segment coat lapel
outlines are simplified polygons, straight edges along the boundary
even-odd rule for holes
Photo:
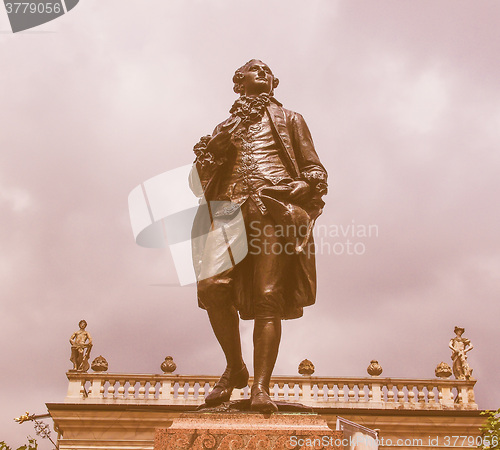
[[[290,174],[295,178],[299,177],[300,173],[290,139],[290,134],[287,127],[285,111],[281,106],[281,104],[277,104],[271,101],[267,108],[273,129],[278,139],[280,146],[283,151],[284,161],[290,171]]]

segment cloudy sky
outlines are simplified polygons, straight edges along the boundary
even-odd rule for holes
[[[0,10],[0,124],[0,293],[1,388],[0,437],[17,446],[33,431],[30,424],[18,425],[11,420],[25,411],[45,413],[45,402],[63,401],[67,387],[65,372],[71,368],[69,338],[84,317],[94,340],[93,356],[104,355],[112,372],[157,373],[165,355],[173,355],[180,374],[220,374],[225,364],[204,312],[196,307],[194,286],[179,287],[170,251],[138,247],[133,240],[126,197],[134,187],[153,176],[193,161],[192,145],[225,118],[235,97],[231,80],[234,70],[252,57],[266,61],[281,81],[275,95],[287,107],[304,115],[332,182],[324,214],[317,223],[322,226],[376,225],[378,235],[350,238],[364,250],[361,255],[322,253],[317,257],[319,290],[316,305],[307,309],[302,319],[286,323],[275,374],[294,375],[302,358],[312,359],[318,376],[364,376],[371,358],[379,360],[387,377],[432,378],[439,361],[451,363],[448,345],[455,325],[462,325],[475,347],[468,357],[477,379],[476,399],[481,409],[500,407],[499,317],[500,269],[499,207],[500,79],[500,3],[496,0],[308,0],[260,0],[249,3],[226,0],[183,0],[139,2],[84,0],[66,16],[27,32],[12,35],[6,14]],[[251,321],[241,324],[245,360],[252,364]],[[326,248],[347,238],[326,237]]]

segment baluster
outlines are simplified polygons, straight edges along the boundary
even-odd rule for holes
[[[418,395],[418,403],[423,404],[425,403],[425,395],[424,390],[423,392],[424,386],[422,385],[417,385]]]
[[[276,382],[272,381],[270,383],[270,396],[273,400],[277,400]]]
[[[124,392],[125,394],[125,384],[126,380],[118,380],[119,385],[117,394],[117,398],[122,399],[126,398],[125,397]]]
[[[181,381],[178,383],[177,396],[177,400],[184,402],[185,400],[185,382]]]
[[[115,391],[115,387],[114,386],[116,382],[116,380],[112,379],[109,380],[109,385],[107,391],[107,398],[112,399],[114,398]]]
[[[293,381],[289,381],[288,384],[289,389],[288,392],[288,399],[291,400],[298,400],[295,390],[295,384]]]
[[[366,394],[364,390],[365,384],[363,383],[358,383],[358,402],[365,402],[365,396]]]
[[[373,392],[372,388],[373,384],[371,383],[369,383],[368,386],[369,391],[368,392],[368,401],[371,402],[373,401]]]
[[[331,402],[335,401],[335,393],[334,388],[335,384],[333,383],[328,383],[327,386],[328,390],[327,395],[327,401]]]
[[[314,401],[315,396],[314,395],[314,387],[316,387],[317,391],[316,397],[316,401],[320,402],[321,401],[322,401],[324,396],[324,392],[322,386],[324,385],[320,382],[317,382],[312,388],[311,396],[311,400]]]
[[[393,389],[394,385],[390,383],[388,383],[387,386],[388,391],[387,392],[387,402],[391,403],[394,402],[394,397],[395,395]]]
[[[284,401],[285,399],[285,392],[284,388],[285,384],[284,382],[278,382],[278,401]]]
[[[195,390],[194,386],[195,384],[195,380],[190,380],[189,382],[188,380],[188,385],[187,400],[190,401],[194,401],[195,399],[195,395],[194,397]]]
[[[344,386],[346,386],[342,383],[338,383],[338,401],[341,402],[346,402],[345,395]]]
[[[127,390],[128,394],[127,398],[131,399],[135,398],[135,385],[136,381],[134,380],[130,380],[129,382],[129,386]]]
[[[403,384],[396,385],[398,391],[397,395],[398,403],[404,403],[405,399],[405,395],[404,390],[405,385]]]
[[[198,398],[199,400],[203,400],[205,395],[205,382],[204,380],[200,380],[199,383],[198,394]]]
[[[349,387],[348,396],[348,402],[354,402],[355,400],[355,395],[354,388],[355,384],[353,383],[348,383],[348,389]]]
[[[411,384],[410,384],[407,386],[408,390],[408,402],[414,404],[415,402],[415,395],[414,388],[415,386]]]
[[[328,383],[326,382],[322,382],[321,385],[321,400],[326,402],[327,400],[328,402]]]
[[[140,386],[138,392],[138,398],[141,399],[145,399],[146,388],[145,387],[147,380],[142,380],[138,383],[140,383]]]
[[[433,404],[436,403],[435,400],[435,394],[433,390],[433,387],[435,386],[430,385],[428,387],[427,385],[428,395],[428,402],[429,404]]]
[[[158,383],[154,380],[150,380],[150,384],[149,386],[147,398],[150,399],[155,399],[156,397],[156,383]]]

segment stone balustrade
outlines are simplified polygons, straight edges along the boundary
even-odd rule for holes
[[[316,408],[359,408],[382,409],[417,409],[432,410],[456,409],[477,410],[473,391],[476,380],[386,378],[376,376],[361,378],[350,377],[274,376],[271,382],[273,399],[300,403]],[[68,372],[69,387],[65,403],[122,404],[197,405],[202,404],[205,396],[219,379],[215,376],[201,376],[181,375],[92,373]],[[242,389],[235,389],[232,396],[233,400],[249,398],[249,387]],[[249,382],[250,386],[253,381],[251,377]]]

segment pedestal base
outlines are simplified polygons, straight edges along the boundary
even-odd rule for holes
[[[199,450],[208,449],[219,450],[242,449],[264,450],[325,449],[331,450],[342,449],[342,432],[331,430],[324,419],[315,414],[287,413],[278,413],[269,415],[257,413],[185,413],[175,419],[170,427],[166,429],[156,429],[154,450],[175,450],[186,449]]]

